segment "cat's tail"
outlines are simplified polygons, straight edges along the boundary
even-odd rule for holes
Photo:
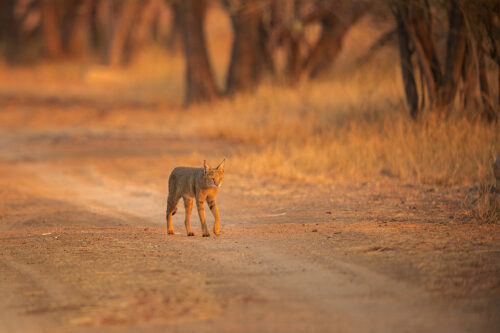
[[[172,196],[170,195],[169,194],[167,201],[167,209],[166,211],[167,219],[170,212],[173,215],[171,216],[175,215],[175,214],[177,210],[177,202],[174,200],[172,200]]]

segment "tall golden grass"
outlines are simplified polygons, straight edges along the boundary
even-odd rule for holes
[[[387,23],[376,22],[367,17],[351,30],[345,39],[343,51],[330,74],[323,81],[306,83],[291,88],[269,84],[261,86],[254,94],[244,95],[209,106],[193,108],[197,132],[212,137],[220,137],[252,147],[232,157],[231,165],[236,169],[246,173],[281,177],[308,182],[324,182],[362,180],[390,177],[406,182],[446,185],[468,185],[492,181],[491,164],[500,153],[500,125],[483,123],[476,115],[459,113],[446,120],[436,119],[427,113],[418,123],[410,119],[405,104],[397,51],[394,46],[386,48],[365,65],[356,66],[356,61],[387,27]],[[218,23],[213,24],[214,32],[208,32],[209,39],[213,36],[210,44],[216,46],[211,53],[218,82],[222,82],[228,59],[219,55],[221,50],[228,54],[230,37],[222,33],[228,30],[222,14],[214,10],[208,19]],[[497,80],[493,77],[490,81],[495,85]]]
[[[379,73],[371,68],[359,70],[348,78],[344,77],[321,82],[311,82],[296,88],[287,88],[268,85],[260,87],[254,95],[245,95],[210,106],[194,108],[197,132],[212,137],[221,137],[235,142],[244,143],[250,148],[232,158],[232,167],[243,172],[282,177],[309,182],[330,182],[342,180],[362,180],[385,177],[397,178],[401,181],[445,185],[470,185],[491,177],[491,163],[500,152],[500,126],[487,124],[469,117],[453,117],[447,120],[438,119],[428,116],[417,122],[410,119],[405,108],[397,67],[385,73]]]
[[[473,116],[454,115],[448,120],[435,119],[429,114],[416,123],[410,119],[405,105],[396,47],[387,47],[368,63],[362,66],[355,66],[356,60],[387,27],[366,19],[351,30],[345,40],[344,49],[333,70],[323,80],[306,82],[294,87],[265,83],[253,93],[222,100],[213,104],[182,110],[184,84],[183,71],[184,63],[182,55],[166,54],[161,47],[145,48],[127,69],[106,68],[88,64],[76,66],[72,64],[43,64],[35,68],[4,70],[0,77],[0,91],[28,94],[88,95],[97,99],[111,96],[116,100],[161,101],[165,112],[156,114],[157,130],[168,131],[172,117],[184,124],[176,127],[210,138],[222,138],[239,144],[242,148],[232,156],[229,165],[233,170],[248,174],[274,176],[306,182],[329,182],[392,178],[407,182],[446,185],[470,185],[492,181],[491,163],[500,153],[500,125],[486,123]],[[231,40],[230,22],[223,10],[216,8],[209,13],[207,24],[207,36],[212,61],[218,84],[222,86],[229,59]],[[497,91],[496,80],[491,80],[493,91]],[[138,123],[137,119],[128,119],[129,122]]]

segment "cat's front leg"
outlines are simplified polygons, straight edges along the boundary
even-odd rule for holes
[[[202,199],[198,198],[197,201],[197,208],[201,224],[202,229],[203,237],[209,237],[210,235],[207,226],[204,212],[204,208],[203,206],[204,202]]]
[[[215,219],[214,226],[214,233],[215,235],[219,235],[220,233],[220,217],[218,209],[215,198],[213,197],[208,197],[207,200],[207,202],[212,213]]]

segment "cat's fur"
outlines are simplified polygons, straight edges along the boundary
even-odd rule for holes
[[[205,160],[203,168],[181,167],[176,167],[172,172],[169,178],[169,193],[167,203],[166,218],[167,220],[168,234],[174,234],[172,223],[172,217],[175,213],[177,209],[177,204],[181,197],[183,198],[186,213],[185,220],[186,231],[188,236],[194,236],[190,223],[190,218],[193,204],[193,200],[196,200],[197,208],[201,224],[203,236],[206,237],[210,236],[207,226],[205,217],[203,204],[206,200],[215,218],[214,232],[217,236],[220,232],[220,218],[216,202],[217,190],[221,185],[224,178],[224,167],[225,161],[224,159],[216,169],[212,169]]]

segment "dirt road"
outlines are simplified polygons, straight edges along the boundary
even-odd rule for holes
[[[406,184],[395,180],[327,185],[304,184],[241,174],[231,169],[230,157],[239,147],[232,143],[220,141],[204,141],[201,137],[99,130],[49,128],[5,129],[0,138],[0,312],[0,332],[105,331],[262,332],[495,332],[500,328],[500,234],[498,225],[478,225],[460,214],[465,189]],[[168,174],[175,165],[201,165],[203,158],[215,159],[228,156],[225,182],[218,199],[222,218],[223,234],[202,239],[197,215],[193,214],[194,237],[187,237],[184,229],[182,204],[174,219],[175,236],[167,236],[164,218]]]

